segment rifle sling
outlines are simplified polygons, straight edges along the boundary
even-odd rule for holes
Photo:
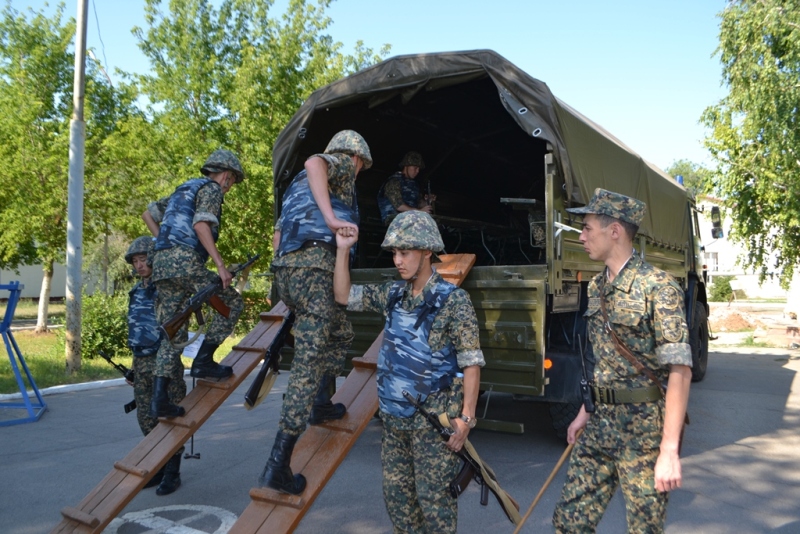
[[[521,522],[521,517],[519,513],[519,506],[510,495],[501,488],[494,472],[486,463],[482,461],[473,446],[467,438],[464,444],[466,451],[480,467],[482,477],[486,487],[494,494],[505,513],[511,522],[516,525]],[[438,415],[440,423],[447,428],[452,428],[449,418],[445,412]]]
[[[600,286],[600,306],[604,323],[604,327],[611,337],[617,351],[621,355],[634,366],[637,371],[643,374],[660,389],[662,396],[666,399],[666,389],[663,384],[659,381],[652,370],[642,364],[641,362],[617,335],[611,326],[607,313],[604,290],[605,284],[605,274],[603,274],[603,282]],[[691,423],[687,411],[684,418],[684,424],[687,425]],[[683,431],[680,435],[682,439]]]

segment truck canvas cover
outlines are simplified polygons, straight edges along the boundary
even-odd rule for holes
[[[656,243],[672,247],[684,248],[689,240],[686,193],[683,187],[602,128],[554,96],[546,84],[530,76],[493,51],[470,51],[397,56],[321,88],[310,95],[279,136],[274,147],[273,160],[276,191],[283,191],[308,156],[323,150],[332,135],[341,129],[353,129],[362,134],[370,145],[375,164],[395,165],[401,153],[381,148],[393,143],[400,152],[417,141],[425,141],[415,146],[432,146],[435,142],[450,138],[451,144],[437,147],[438,155],[443,156],[458,142],[466,149],[479,143],[489,159],[495,158],[495,168],[503,170],[503,160],[509,165],[503,174],[510,176],[523,159],[541,167],[540,154],[531,153],[530,158],[508,157],[502,151],[528,151],[530,146],[542,146],[554,152],[558,170],[563,176],[567,203],[573,206],[586,204],[598,186],[643,200],[649,206],[640,232]],[[522,132],[539,141],[538,145],[526,145],[500,136],[497,119],[484,110],[497,105],[497,101]],[[416,101],[438,92],[448,100],[447,120],[427,120],[422,108],[404,117],[403,107],[413,108]],[[408,134],[405,147],[389,139],[398,124],[407,124],[414,120],[418,134]],[[493,146],[487,140],[498,134],[498,142]],[[437,154],[422,154],[435,163]],[[475,91],[459,91],[463,87],[475,87]]]

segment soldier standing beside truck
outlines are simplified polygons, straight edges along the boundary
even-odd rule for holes
[[[217,364],[212,357],[219,345],[231,334],[243,308],[242,297],[230,285],[232,278],[216,246],[221,218],[223,197],[233,185],[244,180],[244,173],[237,157],[228,150],[218,149],[209,156],[201,169],[204,178],[191,179],[179,186],[173,194],[150,204],[142,217],[156,240],[153,262],[153,279],[158,290],[158,298],[156,304],[158,321],[161,325],[178,312],[199,289],[220,278],[224,287],[218,296],[231,310],[227,318],[215,312],[192,366],[191,375],[197,378],[226,378],[232,374],[232,368]],[[152,417],[174,417],[184,415],[185,410],[168,399],[168,388],[176,367],[181,368],[180,351],[172,345],[169,339],[163,339],[158,352],[153,399],[150,408]],[[209,255],[215,264],[218,274],[204,268]],[[177,341],[186,341],[186,328],[178,336]]]
[[[392,252],[401,280],[379,284],[351,285],[348,264],[349,249],[357,241],[357,230],[343,229],[337,233],[337,253],[334,286],[337,304],[347,304],[348,310],[379,312],[385,316],[384,337],[377,365],[379,408],[383,426],[381,457],[383,466],[383,491],[386,508],[396,532],[456,533],[457,524],[457,500],[447,486],[457,474],[460,460],[454,452],[461,449],[476,421],[476,409],[480,380],[480,369],[485,363],[479,342],[478,323],[474,309],[467,293],[442,279],[431,265],[444,246],[436,224],[428,214],[418,211],[409,211],[397,215],[390,225],[381,247]],[[403,395],[406,390],[430,411],[439,414],[447,413],[456,432],[443,447],[440,435]]]
[[[275,255],[272,265],[278,297],[295,313],[294,334],[294,355],[277,434],[269,458],[259,479],[259,484],[289,494],[299,494],[305,489],[306,481],[304,475],[291,473],[290,462],[294,446],[308,423],[317,424],[345,417],[346,406],[331,401],[331,387],[343,368],[345,357],[354,337],[353,330],[342,309],[335,305],[333,294],[333,274],[336,248],[334,232],[340,228],[357,228],[358,216],[355,188],[356,177],[361,170],[372,167],[372,159],[368,145],[359,133],[344,129],[333,136],[322,154],[313,155],[305,161],[304,170],[297,174],[283,198],[281,215],[277,223],[273,240]]]
[[[575,443],[577,430],[585,427],[572,453],[566,481],[552,520],[558,533],[594,532],[616,488],[620,485],[626,504],[628,531],[640,533],[663,532],[669,491],[681,487],[682,479],[679,451],[691,380],[692,353],[684,309],[684,292],[671,276],[641,260],[633,248],[632,241],[644,216],[646,205],[641,201],[598,188],[586,207],[567,209],[572,213],[585,215],[580,240],[590,259],[603,262],[606,268],[589,283],[587,317],[589,339],[595,356],[594,385],[595,414],[588,414],[584,405],[568,429],[568,442]],[[622,343],[631,349],[634,358],[653,373],[659,384],[654,384],[645,372],[638,370],[621,352]],[[665,399],[660,385],[665,380],[668,385]],[[619,336],[621,345],[612,338],[612,332]]]
[[[156,367],[156,357],[162,337],[155,311],[156,288],[151,279],[152,263],[153,238],[148,236],[140,236],[131,243],[125,255],[125,260],[134,267],[134,272],[141,280],[129,291],[128,322],[128,346],[133,353],[134,389],[134,398],[138,407],[137,414],[138,423],[144,436],[148,435],[158,423],[157,418],[151,415],[149,410],[153,395],[153,385]],[[181,484],[179,471],[182,448],[167,464],[152,477],[144,487],[148,488],[158,485],[156,491],[157,495],[166,495],[175,491]],[[169,400],[176,405],[186,396],[186,384],[183,379],[183,368],[175,367],[168,389]]]

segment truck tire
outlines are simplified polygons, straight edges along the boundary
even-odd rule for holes
[[[706,373],[708,360],[708,352],[709,338],[706,307],[702,302],[697,302],[695,306],[693,326],[690,332],[690,343],[692,351],[692,382],[698,382],[702,381]]]
[[[549,403],[549,411],[551,418],[553,427],[556,433],[559,438],[566,438],[568,427],[578,414],[582,405],[579,401],[575,403]]]

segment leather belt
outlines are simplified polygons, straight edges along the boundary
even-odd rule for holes
[[[652,385],[647,387],[618,389],[593,386],[592,390],[595,402],[605,404],[620,404],[650,402],[659,400],[662,397],[661,390],[657,385]]]
[[[336,246],[330,243],[324,241],[318,240],[306,240],[300,248],[302,249],[313,248],[322,248],[336,255]]]

